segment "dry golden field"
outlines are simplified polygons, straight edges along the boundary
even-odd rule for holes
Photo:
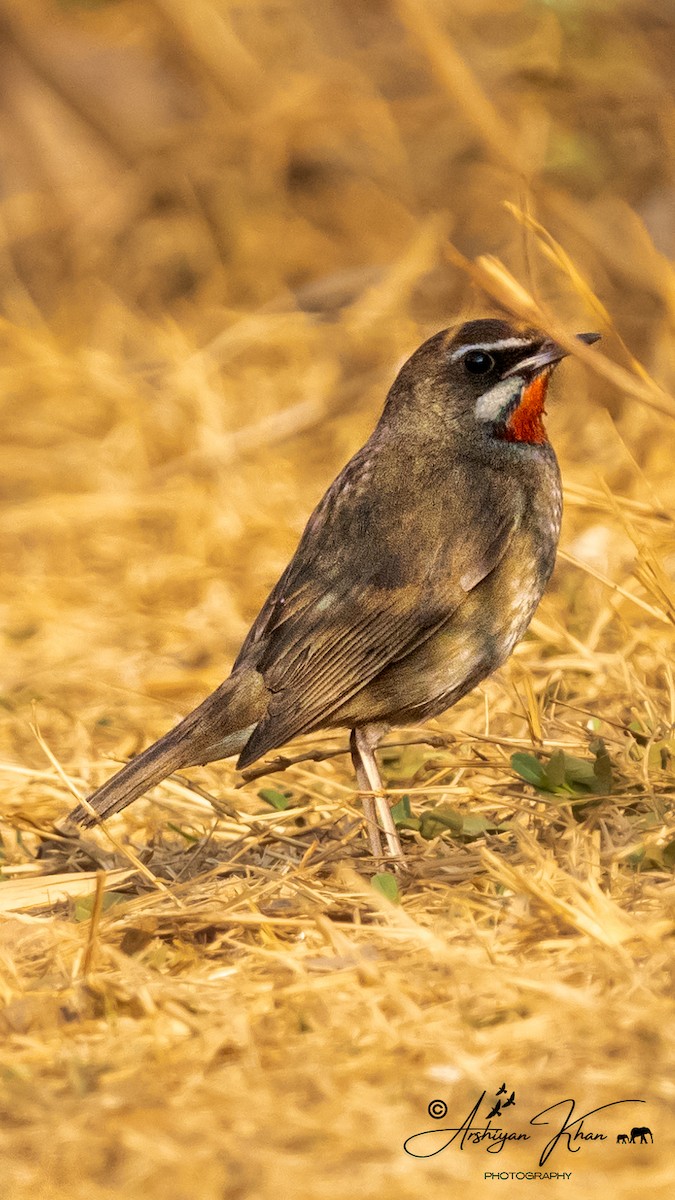
[[[660,0],[0,0],[0,341],[2,596],[0,967],[0,1156],[3,1195],[12,1200],[174,1200],[507,1197],[664,1198],[673,1194],[675,1059],[673,984],[675,507],[673,363],[675,214],[672,78],[675,16]],[[528,318],[561,338],[596,328],[604,340],[559,368],[548,423],[564,474],[566,507],[558,567],[531,629],[506,667],[436,723],[392,732],[380,762],[405,827],[406,870],[374,881],[345,734],[315,735],[282,751],[293,763],[242,780],[229,761],[174,777],[91,835],[55,837],[54,824],[88,791],[177,720],[224,678],[255,613],[292,552],[313,504],[374,424],[399,362],[428,335],[462,318],[500,313]],[[528,1136],[503,1143],[441,1133],[469,1121],[483,1127],[501,1084],[516,1102],[490,1125]],[[616,1144],[634,1126],[648,1126],[654,1141]]]

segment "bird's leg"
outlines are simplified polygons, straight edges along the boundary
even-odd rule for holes
[[[362,794],[362,800],[371,848],[374,857],[384,857],[383,853],[380,832],[384,833],[387,848],[386,857],[402,860],[403,854],[398,834],[391,813],[390,806],[385,796],[374,752],[376,746],[385,729],[374,725],[353,729],[350,738],[350,748],[359,788]]]
[[[371,789],[362,760],[356,745],[356,731],[353,730],[350,737],[350,747],[352,760],[356,775],[358,788],[361,795],[364,816],[371,852],[374,858],[384,858],[381,839],[376,817],[375,799],[369,793]]]

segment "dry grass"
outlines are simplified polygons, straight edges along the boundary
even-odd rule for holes
[[[58,7],[3,3],[0,236],[3,633],[0,1132],[4,1192],[13,1198],[342,1197],[508,1195],[659,1197],[672,1194],[674,813],[673,808],[675,570],[673,444],[672,112],[664,90],[673,31],[659,3],[367,2],[140,3]],[[539,321],[560,337],[599,326],[605,341],[562,367],[549,421],[567,488],[559,567],[530,633],[504,670],[429,729],[397,731],[382,759],[389,786],[419,814],[441,809],[449,823],[428,840],[410,830],[398,904],[375,891],[344,736],[312,737],[283,753],[302,760],[243,785],[229,762],[170,780],[94,835],[37,849],[73,801],[160,733],[222,679],[257,608],[291,553],[311,505],[373,424],[398,361],[435,328],[499,308]],[[505,1080],[517,1096],[515,1123],[570,1095],[582,1111],[630,1097],[647,1103],[588,1123],[611,1139],[555,1152],[544,1169],[573,1172],[570,1181],[483,1181],[484,1171],[534,1170],[546,1137],[490,1155],[473,1146],[418,1160],[402,1152],[404,1138],[431,1125],[426,1105],[443,1097],[458,1118]],[[608,751],[613,779],[605,794],[537,791],[511,768],[513,752],[593,758],[598,736]],[[614,1134],[637,1123],[651,1126],[655,1145],[617,1147]],[[277,812],[258,794],[267,786],[289,794],[290,806]]]

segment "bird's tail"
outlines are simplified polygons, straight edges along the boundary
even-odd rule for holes
[[[132,759],[88,798],[87,805],[79,804],[69,815],[68,820],[89,827],[97,823],[97,819],[108,817],[124,808],[152,787],[183,767],[202,764],[240,752],[265,711],[268,694],[258,672],[234,672],[234,673],[175,727],[140,754]]]

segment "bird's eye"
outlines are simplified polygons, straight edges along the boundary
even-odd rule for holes
[[[495,359],[487,352],[475,350],[470,352],[465,355],[463,360],[466,370],[472,374],[477,375],[487,374],[495,365]]]

